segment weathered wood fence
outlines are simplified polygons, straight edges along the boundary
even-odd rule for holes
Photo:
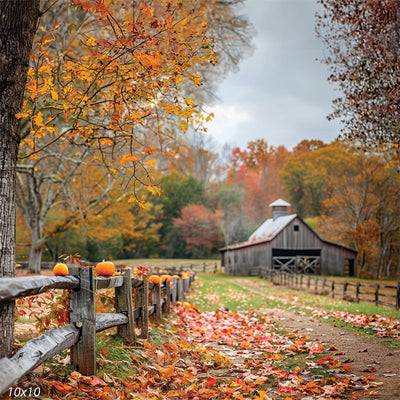
[[[157,285],[147,281],[133,278],[130,269],[123,270],[120,275],[116,275],[109,277],[94,277],[93,268],[87,267],[75,267],[70,269],[70,275],[65,277],[58,276],[52,277],[42,276],[7,278],[0,278],[0,301],[10,301],[43,293],[51,289],[70,289],[70,301],[69,324],[65,326],[51,329],[40,336],[29,341],[10,358],[0,358],[0,395],[4,393],[25,375],[33,370],[47,360],[67,349],[71,348],[71,362],[78,371],[85,375],[96,375],[96,333],[117,326],[118,333],[127,344],[135,345],[137,338],[147,339],[148,335],[148,325],[150,316],[159,321],[162,313],[168,315],[170,311],[170,304],[184,299],[190,288],[194,275],[181,279],[173,277],[171,282],[167,282]],[[95,300],[96,290],[108,288],[115,288],[115,313],[96,313]]]
[[[171,274],[180,273],[186,270],[190,270],[193,271],[206,273],[207,272],[218,273],[216,272],[221,271],[221,266],[216,262],[203,262],[205,263],[191,264],[183,264],[177,267],[167,268],[166,268]]]
[[[350,282],[338,280],[334,280],[316,276],[299,274],[288,273],[284,272],[271,270],[264,273],[263,278],[271,280],[276,285],[281,285],[300,290],[312,291],[317,294],[331,295],[333,297],[339,297],[349,301],[360,302],[367,302],[390,307],[396,308],[396,310],[400,310],[400,281],[396,285],[374,284],[369,284],[361,282]]]

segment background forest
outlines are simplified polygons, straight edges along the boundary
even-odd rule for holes
[[[292,210],[303,218],[324,238],[356,249],[359,253],[359,275],[371,277],[398,276],[400,272],[400,188],[397,95],[398,64],[397,48],[398,2],[392,1],[391,12],[382,14],[376,2],[353,2],[352,8],[342,1],[321,1],[325,10],[316,20],[316,30],[328,49],[327,63],[331,73],[329,80],[339,85],[344,96],[334,101],[335,109],[330,118],[341,118],[346,128],[345,139],[327,143],[317,140],[303,140],[292,149],[271,146],[262,139],[249,142],[245,148],[236,148],[228,144],[221,150],[207,134],[207,124],[213,116],[204,110],[215,98],[216,88],[229,71],[237,70],[241,60],[252,53],[253,26],[241,13],[239,7],[244,0],[209,2],[204,0],[183,2],[179,0],[125,3],[121,0],[74,0],[70,2],[50,2],[43,0],[41,6],[44,11],[34,36],[23,102],[17,114],[19,150],[16,154],[17,260],[29,259],[29,270],[39,273],[41,260],[55,260],[68,253],[89,260],[148,257],[218,257],[219,247],[245,240],[270,214],[269,204],[280,197],[292,203]],[[371,50],[378,46],[385,57],[376,61]],[[371,25],[385,35],[365,32]],[[359,25],[361,9],[363,18],[367,23]],[[381,82],[393,82],[381,88]]]
[[[394,277],[400,273],[400,181],[397,154],[370,152],[338,140],[328,144],[318,140],[303,140],[291,151],[282,146],[276,147],[270,146],[262,139],[248,143],[245,149],[226,147],[218,152],[212,139],[205,134],[188,133],[174,157],[163,157],[152,169],[153,178],[160,183],[155,191],[142,190],[137,193],[142,205],[127,200],[124,178],[112,179],[110,171],[96,164],[85,163],[75,170],[66,190],[60,191],[49,212],[44,226],[43,259],[56,261],[63,254],[77,254],[88,260],[149,257],[188,258],[219,257],[218,247],[245,240],[266,219],[271,217],[270,203],[281,196],[292,204],[291,212],[299,215],[325,239],[357,249],[359,253],[359,275],[373,277]],[[19,212],[17,258],[23,260],[29,256],[30,235]]]

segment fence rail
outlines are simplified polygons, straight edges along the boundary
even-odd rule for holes
[[[4,393],[25,375],[33,370],[47,360],[67,349],[71,348],[71,362],[78,371],[85,375],[96,375],[96,333],[110,328],[117,327],[118,333],[128,345],[136,344],[137,338],[148,339],[148,329],[150,316],[156,320],[160,319],[162,313],[168,315],[170,311],[170,304],[184,299],[190,288],[194,275],[181,279],[172,277],[172,281],[157,285],[150,282],[133,278],[130,269],[123,270],[120,275],[109,277],[94,277],[93,268],[85,267],[72,267],[70,271],[70,276],[64,277],[48,277],[42,276],[10,278],[0,278],[0,301],[4,302],[43,293],[51,289],[70,289],[70,299],[69,324],[59,328],[53,328],[36,338],[29,341],[10,358],[0,358],[0,395]],[[96,313],[95,300],[96,290],[114,288],[115,292],[115,313]],[[136,338],[136,329],[140,332]]]
[[[221,270],[222,267],[216,262],[202,262],[204,263],[190,264],[183,264],[177,267],[165,268],[168,271],[173,274],[176,273],[180,273],[187,270],[206,273],[207,272],[211,272],[216,273]]]
[[[276,285],[288,286],[295,289],[311,291],[317,294],[331,295],[333,297],[340,297],[345,300],[357,302],[367,302],[394,308],[400,310],[400,281],[396,285],[374,284],[369,284],[361,282],[349,282],[329,279],[316,276],[299,274],[288,273],[280,271],[271,270],[265,271],[261,277],[270,280]]]

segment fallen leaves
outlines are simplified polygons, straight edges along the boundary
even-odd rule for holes
[[[347,312],[339,312],[330,310],[316,309],[318,310],[313,310],[312,315],[321,318],[334,318],[345,322],[352,325],[354,327],[364,327],[376,331],[376,335],[382,338],[400,338],[400,320],[393,317],[386,317],[376,314],[373,315],[355,314]]]
[[[333,344],[326,347],[297,332],[281,333],[276,327],[270,314],[245,310],[235,312],[223,307],[213,311],[200,311],[198,307],[187,302],[177,304],[166,322],[160,325],[152,324],[149,329],[151,338],[139,348],[121,346],[130,354],[130,366],[134,370],[127,379],[115,376],[111,373],[99,373],[99,377],[83,377],[76,371],[62,379],[44,368],[33,375],[45,394],[54,398],[65,396],[78,399],[90,398],[103,400],[116,399],[218,399],[225,400],[248,399],[263,400],[278,399],[293,400],[349,398],[358,398],[358,393],[376,397],[377,389],[384,384],[376,380],[374,366],[368,365],[364,371],[365,375],[358,377],[354,375],[351,359],[339,362],[335,356],[342,355]],[[119,360],[111,360],[112,349],[103,347],[98,353],[99,366],[119,364]],[[356,318],[357,324],[383,323],[381,317]],[[332,315],[332,311],[318,310],[321,315]],[[367,352],[366,346],[361,346],[360,352]],[[380,362],[370,361],[376,365]],[[347,313],[346,318],[352,317]],[[386,319],[386,323],[393,320]]]

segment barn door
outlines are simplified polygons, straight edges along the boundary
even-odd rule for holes
[[[319,274],[320,268],[320,256],[297,256],[296,258],[297,268],[297,272],[300,273]]]
[[[296,256],[276,256],[272,257],[272,262],[273,268],[274,270],[278,270],[282,272],[295,273],[296,271]]]
[[[281,272],[295,273],[320,274],[320,249],[272,249],[272,263],[273,269],[283,271]]]

